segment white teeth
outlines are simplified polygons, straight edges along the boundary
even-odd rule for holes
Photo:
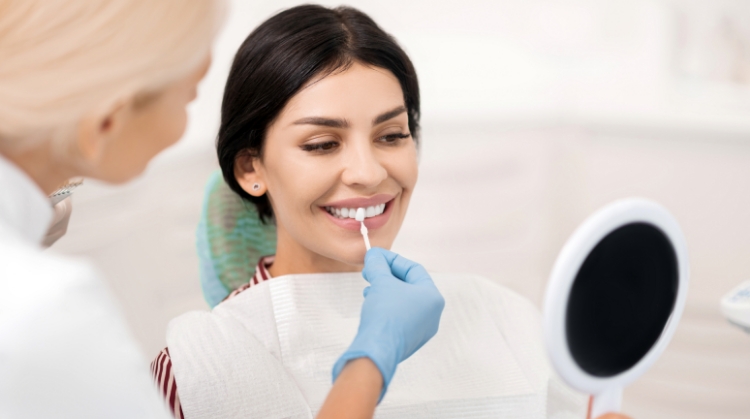
[[[343,219],[350,218],[354,219],[356,215],[357,208],[343,208],[325,207],[326,211],[335,217]],[[383,213],[387,204],[381,204],[364,208],[366,218],[377,216]]]

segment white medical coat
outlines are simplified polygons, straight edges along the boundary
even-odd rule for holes
[[[150,377],[147,364],[132,338],[114,300],[95,271],[88,263],[60,256],[39,246],[53,215],[49,200],[36,184],[21,170],[0,155],[0,418],[161,418],[171,418]]]

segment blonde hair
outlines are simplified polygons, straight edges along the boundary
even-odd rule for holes
[[[209,51],[213,39],[223,19],[225,4],[223,0],[0,0],[0,148],[10,150],[31,147],[41,141],[67,136],[86,113],[100,108],[105,109],[123,98],[156,91],[196,68]]]

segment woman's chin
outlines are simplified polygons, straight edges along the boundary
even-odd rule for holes
[[[336,256],[335,259],[347,265],[351,265],[351,266],[361,270],[364,264],[364,259],[367,251],[365,247],[364,239],[359,239],[357,243],[340,250]],[[391,245],[390,243],[381,243],[376,240],[371,240],[371,247],[379,247],[387,249],[390,249]]]
[[[363,268],[366,251],[364,241],[360,236],[359,240],[346,240],[346,243],[338,243],[327,249],[318,249],[318,254],[331,261],[329,267],[331,272],[348,272],[359,271]]]
[[[298,243],[309,252],[314,259],[318,259],[316,271],[321,272],[349,272],[358,271],[363,268],[366,251],[365,241],[359,231],[344,231],[335,229],[331,231],[316,231],[306,236],[300,234]],[[372,247],[390,249],[396,234],[387,228],[370,230],[369,239]]]
[[[337,255],[336,259],[340,262],[346,265],[351,266],[352,270],[361,270],[364,264],[364,259],[366,252],[363,242],[360,249],[349,249]]]

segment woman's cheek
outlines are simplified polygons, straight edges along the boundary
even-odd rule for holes
[[[416,184],[418,176],[418,164],[415,151],[407,149],[399,155],[399,158],[391,160],[394,164],[391,164],[389,168],[389,173],[399,184],[403,188],[411,190]]]

